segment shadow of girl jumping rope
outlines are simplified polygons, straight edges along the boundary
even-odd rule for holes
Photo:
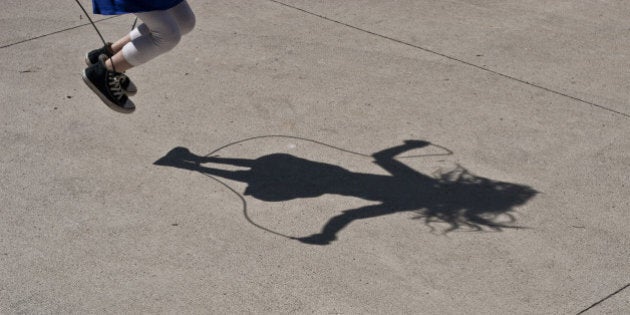
[[[265,201],[286,201],[298,198],[312,198],[328,194],[351,196],[381,203],[344,211],[327,222],[319,233],[296,239],[304,243],[325,245],[337,239],[337,234],[353,221],[405,211],[416,211],[426,223],[443,222],[450,224],[449,231],[464,227],[480,230],[485,228],[499,231],[505,228],[513,228],[514,217],[510,214],[516,206],[522,205],[538,193],[529,186],[497,181],[473,175],[461,166],[451,171],[433,177],[422,174],[394,158],[398,155],[407,151],[428,146],[430,142],[410,140],[398,146],[383,150],[372,155],[375,163],[392,175],[383,175],[356,173],[335,165],[311,161],[287,154],[273,154],[254,159],[247,159],[198,156],[181,147],[177,147],[153,164],[174,167],[246,183],[247,187],[244,194]],[[205,163],[227,164],[250,169],[234,171],[202,166]],[[510,219],[507,223],[497,222],[497,217],[504,215]]]

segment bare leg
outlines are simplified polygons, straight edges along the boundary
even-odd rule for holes
[[[110,48],[114,55],[111,59],[106,61],[106,68],[111,71],[115,70],[117,72],[123,72],[133,67],[132,65],[127,62],[120,52],[124,46],[132,40],[132,35],[128,34],[111,44]]]
[[[132,39],[130,35],[128,34],[115,42],[111,45],[111,48],[114,53],[117,53],[122,50],[123,46],[130,42]]]
[[[143,22],[128,34],[115,42],[111,46],[114,56],[106,62],[106,67],[117,72],[123,72],[134,67],[150,60],[166,52],[175,47],[180,40],[182,35],[186,34],[194,28],[195,22],[195,17],[187,2],[185,1],[168,10],[138,13],[134,14]]]
[[[120,51],[116,53],[116,54],[106,61],[106,67],[108,70],[117,72],[121,73],[126,71],[132,68],[134,66],[130,64],[130,63],[126,61],[123,55],[122,51]]]

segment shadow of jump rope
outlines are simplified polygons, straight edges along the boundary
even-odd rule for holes
[[[441,222],[451,225],[444,233],[465,227],[476,231],[489,230],[500,231],[506,228],[521,228],[515,225],[514,208],[525,203],[536,195],[537,191],[528,186],[498,181],[474,175],[459,164],[454,170],[429,176],[421,173],[401,162],[400,159],[453,155],[452,151],[444,147],[420,140],[407,140],[401,145],[379,151],[370,155],[356,152],[311,139],[285,135],[264,135],[245,139],[227,144],[203,156],[195,155],[185,148],[177,147],[153,164],[174,167],[202,173],[228,189],[240,199],[243,205],[243,215],[248,222],[259,229],[283,237],[314,245],[326,245],[336,240],[338,233],[355,220],[371,218],[404,211],[412,211],[433,230],[432,223]],[[380,203],[344,211],[328,220],[319,233],[304,237],[290,236],[265,227],[251,219],[245,194],[260,200],[278,202],[301,198],[315,198],[325,194],[333,194],[356,197]],[[313,161],[282,153],[271,154],[254,159],[216,157],[217,153],[232,146],[266,138],[283,138],[308,142],[361,157],[370,158],[391,175],[382,175],[352,172],[336,165]],[[431,146],[438,148],[445,153],[398,156],[411,150]],[[248,185],[243,195],[221,178],[242,182]],[[201,165],[209,163],[229,165],[250,168],[234,171]],[[499,217],[508,217],[507,222],[499,222]]]

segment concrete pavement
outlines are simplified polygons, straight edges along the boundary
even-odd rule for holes
[[[630,24],[625,17],[630,5],[617,1],[563,1],[444,1],[190,1],[198,17],[197,27],[174,51],[127,73],[141,90],[133,100],[139,108],[130,116],[110,111],[80,80],[84,52],[99,45],[99,39],[74,1],[50,2],[5,1],[1,6],[0,64],[1,128],[0,182],[0,313],[314,313],[525,314],[630,313],[630,215],[629,100],[627,72]],[[133,17],[99,18],[98,27],[110,41],[128,31]]]

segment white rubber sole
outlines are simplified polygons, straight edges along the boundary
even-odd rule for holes
[[[136,85],[129,79],[129,84],[126,89],[124,89],[125,92],[128,97],[131,97],[136,95],[138,90]],[[87,66],[89,66],[94,65],[90,62],[89,57],[89,53],[86,53],[84,59],[85,62]]]
[[[82,75],[83,80],[90,89],[111,109],[117,112],[127,114],[133,113],[135,110],[135,105],[128,99],[126,105],[130,105],[132,108],[124,108],[119,106],[112,102],[104,95],[101,92],[87,77],[84,69]]]

